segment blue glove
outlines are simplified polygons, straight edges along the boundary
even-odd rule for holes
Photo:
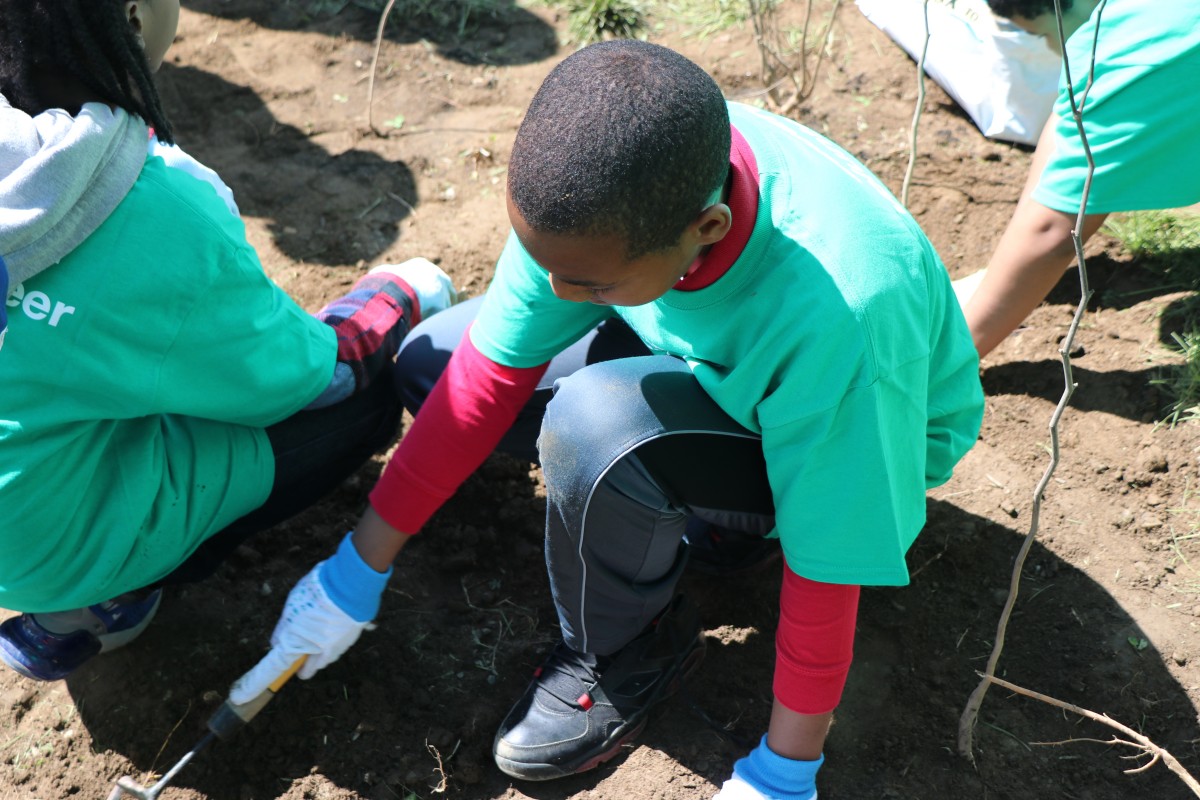
[[[778,755],[768,748],[765,734],[759,745],[746,756],[735,763],[733,776],[726,782],[714,800],[817,800],[815,777],[824,760],[824,755],[813,761],[802,761],[789,759]]]
[[[358,639],[362,631],[378,612],[382,592],[393,569],[379,573],[363,561],[348,533],[334,556],[318,564],[298,582],[289,594],[284,610],[271,637],[272,649],[254,668],[235,683],[228,698],[236,705],[246,704],[261,694],[301,656],[307,655],[308,659],[297,674],[302,679],[309,679],[319,670],[336,660]]]

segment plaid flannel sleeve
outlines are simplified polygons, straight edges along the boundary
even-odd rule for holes
[[[373,273],[360,278],[347,294],[325,306],[314,316],[334,329],[338,342],[337,365],[331,384],[308,408],[319,408],[332,404],[364,390],[380,375],[394,356],[403,338],[416,322],[418,304],[413,290],[397,277],[386,273]]]

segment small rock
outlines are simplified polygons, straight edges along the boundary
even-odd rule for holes
[[[235,556],[249,563],[254,564],[260,563],[263,559],[262,554],[257,550],[247,545],[241,544],[235,551]]]
[[[1176,651],[1172,654],[1172,658],[1175,663],[1180,666],[1185,666],[1188,661],[1187,655],[1181,652]]]
[[[1019,511],[1013,504],[1007,501],[1002,501],[999,505],[1000,509],[1013,518],[1018,517]]]
[[[1165,452],[1159,447],[1153,446],[1145,449],[1141,454],[1139,458],[1139,467],[1151,473],[1164,473],[1169,471],[1169,462]]]

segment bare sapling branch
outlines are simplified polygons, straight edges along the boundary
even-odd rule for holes
[[[917,153],[917,139],[920,121],[923,110],[926,95],[925,78],[925,65],[930,37],[929,18],[928,12],[929,0],[924,0],[923,6],[924,24],[924,39],[921,54],[917,64],[917,78],[918,92],[910,132],[910,150],[908,162],[902,185],[901,202],[907,209],[911,182],[915,168]]]
[[[820,36],[818,45],[809,48],[809,34],[814,0],[807,0],[798,49],[789,44],[787,35],[779,29],[776,11],[778,0],[748,0],[750,18],[761,60],[761,79],[766,89],[766,93],[778,114],[787,115],[810,95],[815,88],[821,65],[828,47],[833,25],[842,0],[834,0],[825,29]],[[791,83],[791,92],[782,99],[776,95],[779,87]],[[810,52],[814,53],[811,68],[809,62]]]
[[[1084,150],[1087,166],[1076,223],[1071,233],[1079,269],[1081,297],[1066,336],[1062,341],[1059,351],[1063,367],[1064,390],[1049,422],[1051,441],[1051,461],[1034,491],[1030,525],[1013,567],[1008,595],[998,623],[996,636],[983,678],[971,695],[960,718],[958,734],[958,752],[974,761],[973,735],[982,703],[989,687],[995,680],[996,669],[1004,644],[1007,627],[1018,594],[1021,574],[1029,551],[1038,533],[1041,507],[1044,492],[1060,461],[1059,440],[1059,422],[1077,386],[1074,381],[1070,356],[1074,338],[1091,297],[1081,235],[1095,164],[1083,125],[1083,107],[1094,78],[1095,57],[1102,13],[1107,0],[1101,0],[1096,10],[1096,30],[1086,85],[1080,97],[1076,98],[1072,82],[1060,0],[1054,0],[1060,47],[1063,54],[1064,74],[1074,122]]]
[[[367,97],[368,125],[371,131],[377,136],[386,138],[387,133],[379,130],[374,124],[373,115],[373,99],[378,60],[383,36],[388,18],[397,0],[389,0],[382,12],[379,23],[374,43]]]

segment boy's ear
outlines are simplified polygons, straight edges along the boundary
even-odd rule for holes
[[[692,228],[695,232],[697,243],[703,246],[709,246],[722,240],[728,233],[732,224],[732,214],[729,206],[723,203],[717,203],[707,207],[702,211],[693,224]]]
[[[141,33],[143,25],[141,21],[139,4],[138,0],[127,0],[124,7],[126,17],[130,25],[136,33]]]

